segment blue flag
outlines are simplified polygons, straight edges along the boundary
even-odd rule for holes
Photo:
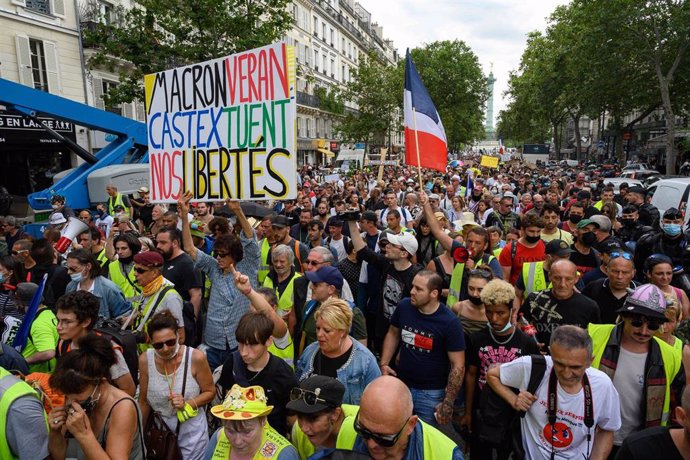
[[[17,351],[21,353],[27,342],[31,326],[39,309],[48,274],[45,274],[38,287],[32,299],[22,322],[12,344],[12,345]]]

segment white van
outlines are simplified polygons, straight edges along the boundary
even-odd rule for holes
[[[653,195],[651,202],[659,211],[661,217],[667,209],[674,207],[680,210],[684,215],[684,220],[687,225],[690,215],[687,211],[687,205],[690,193],[690,177],[663,179],[656,182],[648,189]]]

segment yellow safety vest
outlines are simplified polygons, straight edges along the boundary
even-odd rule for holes
[[[289,282],[282,295],[279,296],[278,303],[279,315],[284,316],[292,310],[294,302],[293,296],[294,284],[295,279],[303,275],[296,272],[292,278]],[[264,281],[263,286],[270,288],[275,290],[272,279],[267,276]]]
[[[670,416],[670,386],[681,367],[682,359],[682,348],[678,350],[657,337],[652,338],[657,341],[660,349],[666,380],[664,395],[664,401],[661,419],[661,426],[667,426]],[[588,324],[588,331],[593,343],[593,360],[591,366],[597,369],[600,369],[601,360],[605,349],[615,325],[606,324],[602,325],[594,324]]]
[[[126,210],[124,211],[129,212],[125,206],[124,205],[123,198],[121,193],[117,193],[115,197],[109,197],[108,200],[108,214],[112,216],[114,215],[114,208],[118,206],[122,206]]]
[[[315,449],[308,437],[304,434],[299,425],[299,422],[293,424],[291,437],[293,445],[296,448],[301,459],[306,459],[315,453]],[[357,413],[360,407],[356,405],[341,404],[341,408],[345,417],[354,417]],[[340,436],[341,430],[338,434],[338,439]]]
[[[267,459],[273,459],[278,458],[280,452],[291,444],[267,423],[263,427],[262,437],[260,446],[253,458],[254,460]],[[226,460],[230,459],[232,447],[225,433],[223,428],[218,430],[218,441],[211,458],[215,460]]]
[[[259,285],[263,285],[264,281],[270,270],[270,267],[268,263],[268,259],[269,253],[271,248],[267,238],[263,238],[261,246],[261,256],[259,269],[257,273],[257,277]]]
[[[498,258],[499,257],[501,252],[503,248],[499,248],[501,247],[493,249],[493,253],[496,258]]]
[[[163,284],[160,290],[155,293],[148,298],[144,306],[133,320],[130,326],[133,330],[143,331],[147,333],[147,325],[155,313],[148,315],[149,311],[156,302],[162,290],[169,286],[172,288],[167,290],[158,303],[157,309],[165,299],[165,298],[173,293],[179,296],[179,295],[172,285]],[[137,344],[137,348],[140,354],[146,352],[147,349],[152,347],[149,343]],[[136,306],[133,302],[133,308],[138,308],[141,304],[141,300]],[[146,317],[146,322],[142,327],[141,322]]]
[[[268,348],[269,353],[270,353],[274,356],[283,360],[294,370],[294,344],[291,336],[288,330],[288,336],[289,342],[287,346],[283,349],[278,348],[275,343],[274,339],[271,344]]]
[[[104,267],[109,261],[109,260],[106,255],[105,248],[103,248],[97,255],[96,257],[99,263],[100,267]]]
[[[450,439],[439,430],[427,424],[421,420],[418,420],[422,428],[423,456],[425,460],[448,459],[452,459],[454,450],[458,448],[457,444]],[[357,433],[354,429],[354,415],[346,418],[341,427],[336,444],[336,448],[350,450],[353,448],[357,437]]]
[[[522,277],[525,288],[522,298],[526,298],[528,294],[546,289],[553,285],[550,281],[547,286],[543,265],[543,260],[538,262],[532,262],[523,264],[522,271]]]
[[[134,267],[133,265],[125,278],[125,276],[122,271],[122,265],[117,261],[112,261],[108,268],[110,280],[119,287],[128,301],[130,301],[141,294],[141,289],[136,283],[134,272]]]
[[[446,304],[450,307],[456,303],[459,299],[465,266],[465,263],[456,263],[453,268],[451,279],[449,287],[449,291]]]
[[[39,399],[36,391],[23,381],[13,375],[5,369],[0,368],[0,459],[18,459],[19,457],[13,454],[6,439],[6,426],[9,408],[14,401],[23,396],[33,396]],[[48,427],[46,415],[44,410],[46,433],[48,432]]]

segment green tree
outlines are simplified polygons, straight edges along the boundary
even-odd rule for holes
[[[97,50],[87,63],[93,67],[104,67],[118,73],[120,84],[104,96],[106,104],[111,105],[143,99],[143,75],[207,60],[269,44],[279,39],[291,26],[293,21],[288,10],[289,0],[140,0],[129,10],[120,10],[118,22],[109,24],[97,23],[85,31],[85,41]]]
[[[477,57],[465,43],[458,40],[452,41],[437,41],[410,51],[416,67],[439,113],[447,135],[449,150],[460,149],[463,145],[470,144],[484,136],[484,110],[488,94],[488,86]]]
[[[360,56],[358,67],[352,70],[352,81],[346,85],[340,96],[344,100],[356,104],[357,110],[346,110],[344,115],[334,127],[344,141],[385,144],[391,132],[401,129],[400,118],[401,114],[403,83],[401,68],[386,64],[375,53],[364,56]]]

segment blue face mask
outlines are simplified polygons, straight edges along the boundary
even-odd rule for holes
[[[508,321],[501,331],[495,331],[494,329],[494,332],[499,333],[503,333],[507,331],[512,327],[512,323],[509,321]],[[493,331],[493,329],[490,322],[487,322],[487,324]]]
[[[4,273],[0,273],[0,284],[3,283],[5,283],[7,280],[7,278],[5,274]]]
[[[669,236],[679,236],[682,231],[682,226],[679,224],[663,224],[662,227],[662,231]]]
[[[71,280],[76,282],[80,282],[82,279],[83,275],[80,271],[79,273],[74,273],[70,274]]]

